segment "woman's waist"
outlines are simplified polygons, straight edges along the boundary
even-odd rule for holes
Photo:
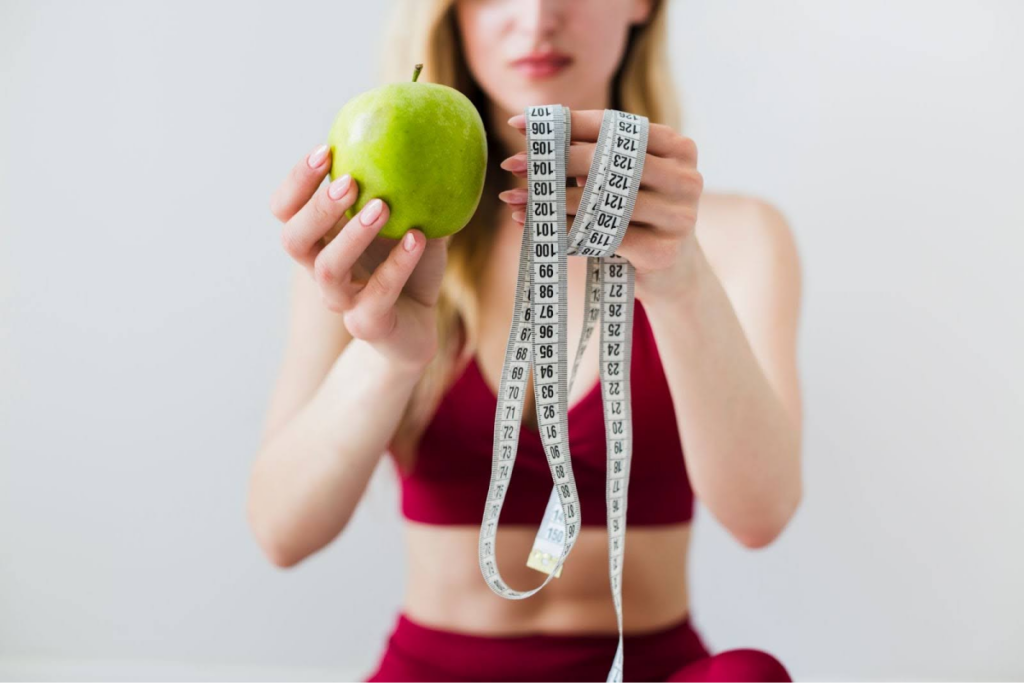
[[[609,577],[607,533],[602,529],[584,528],[558,578],[553,579],[543,590],[525,600],[507,600],[493,593],[482,577],[478,564],[479,528],[464,526],[442,526],[408,523],[407,530],[409,572],[406,585],[405,612],[420,623],[451,630],[495,635],[583,633],[616,635],[617,627]],[[641,633],[677,624],[689,614],[686,570],[689,524],[630,528],[626,535],[623,577],[623,624],[625,633]],[[541,584],[545,575],[525,565],[536,533],[536,528],[504,524],[498,530],[497,553],[500,570],[505,581],[514,588],[529,589]]]
[[[605,680],[617,645],[617,634],[559,633],[503,634],[483,634],[427,624],[408,613],[398,615],[377,673],[367,680],[428,680],[469,681],[492,680],[551,681]],[[628,660],[626,681],[667,680],[670,674],[686,664],[709,655],[699,635],[692,627],[688,618],[684,617],[661,628],[623,635]]]

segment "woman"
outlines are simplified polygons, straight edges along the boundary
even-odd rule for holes
[[[302,159],[272,197],[272,213],[283,222],[282,243],[297,264],[289,342],[251,482],[249,514],[254,534],[273,563],[290,567],[327,544],[344,529],[383,453],[392,458],[401,481],[410,567],[403,610],[371,680],[605,680],[618,638],[610,590],[604,508],[605,448],[596,343],[588,345],[570,395],[570,443],[584,525],[562,575],[529,600],[505,600],[491,591],[479,573],[477,547],[489,474],[498,381],[511,320],[525,199],[523,109],[530,104],[561,103],[571,108],[573,141],[567,169],[578,185],[567,190],[568,211],[574,214],[591,160],[601,109],[614,108],[648,116],[652,123],[645,168],[631,226],[618,252],[636,266],[633,383],[634,439],[623,584],[626,680],[787,680],[786,670],[765,652],[739,650],[710,656],[689,623],[685,575],[694,495],[745,547],[764,547],[782,531],[800,501],[801,405],[795,355],[800,289],[799,264],[790,231],[779,213],[761,200],[703,192],[693,142],[678,133],[673,90],[665,68],[665,5],[657,0],[411,0],[397,9],[396,32],[385,45],[395,62],[389,80],[406,79],[412,63],[426,62],[423,80],[451,84],[475,100],[489,132],[490,159],[484,196],[473,222],[453,237],[429,240],[413,229],[400,241],[375,237],[390,215],[388,205],[374,200],[350,221],[343,216],[361,190],[348,176],[319,187],[330,167],[330,151],[322,145]],[[497,553],[507,583],[522,590],[538,584],[542,575],[524,565],[552,485],[535,422],[530,385],[515,472],[500,520]],[[568,262],[568,340],[578,340],[582,325],[585,258]]]

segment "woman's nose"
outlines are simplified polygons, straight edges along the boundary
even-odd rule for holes
[[[529,33],[536,37],[547,37],[555,33],[561,25],[563,19],[565,0],[513,0],[518,17],[517,23],[521,31]]]

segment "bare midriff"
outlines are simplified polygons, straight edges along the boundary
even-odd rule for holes
[[[479,526],[445,526],[406,522],[408,568],[403,610],[409,618],[435,628],[485,635],[538,634],[618,634],[609,578],[607,532],[603,527],[584,527],[560,575],[534,596],[523,600],[508,600],[497,595],[487,586],[478,565]],[[654,631],[680,622],[688,613],[686,569],[690,529],[689,523],[627,528],[623,580],[623,626],[626,634]],[[525,565],[536,534],[536,528],[510,524],[499,526],[497,555],[503,578],[514,588],[525,590],[540,585],[545,575]]]

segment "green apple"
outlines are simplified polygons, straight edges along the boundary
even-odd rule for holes
[[[487,160],[487,141],[482,120],[475,106],[465,95],[450,86],[416,81],[423,65],[417,65],[411,82],[385,84],[349,100],[337,115],[328,137],[332,158],[331,179],[349,173],[359,185],[359,200],[346,214],[351,218],[372,198],[381,198],[390,208],[390,217],[379,235],[399,239],[411,228],[421,229],[427,238],[442,237],[459,231],[471,220],[482,194]]]

